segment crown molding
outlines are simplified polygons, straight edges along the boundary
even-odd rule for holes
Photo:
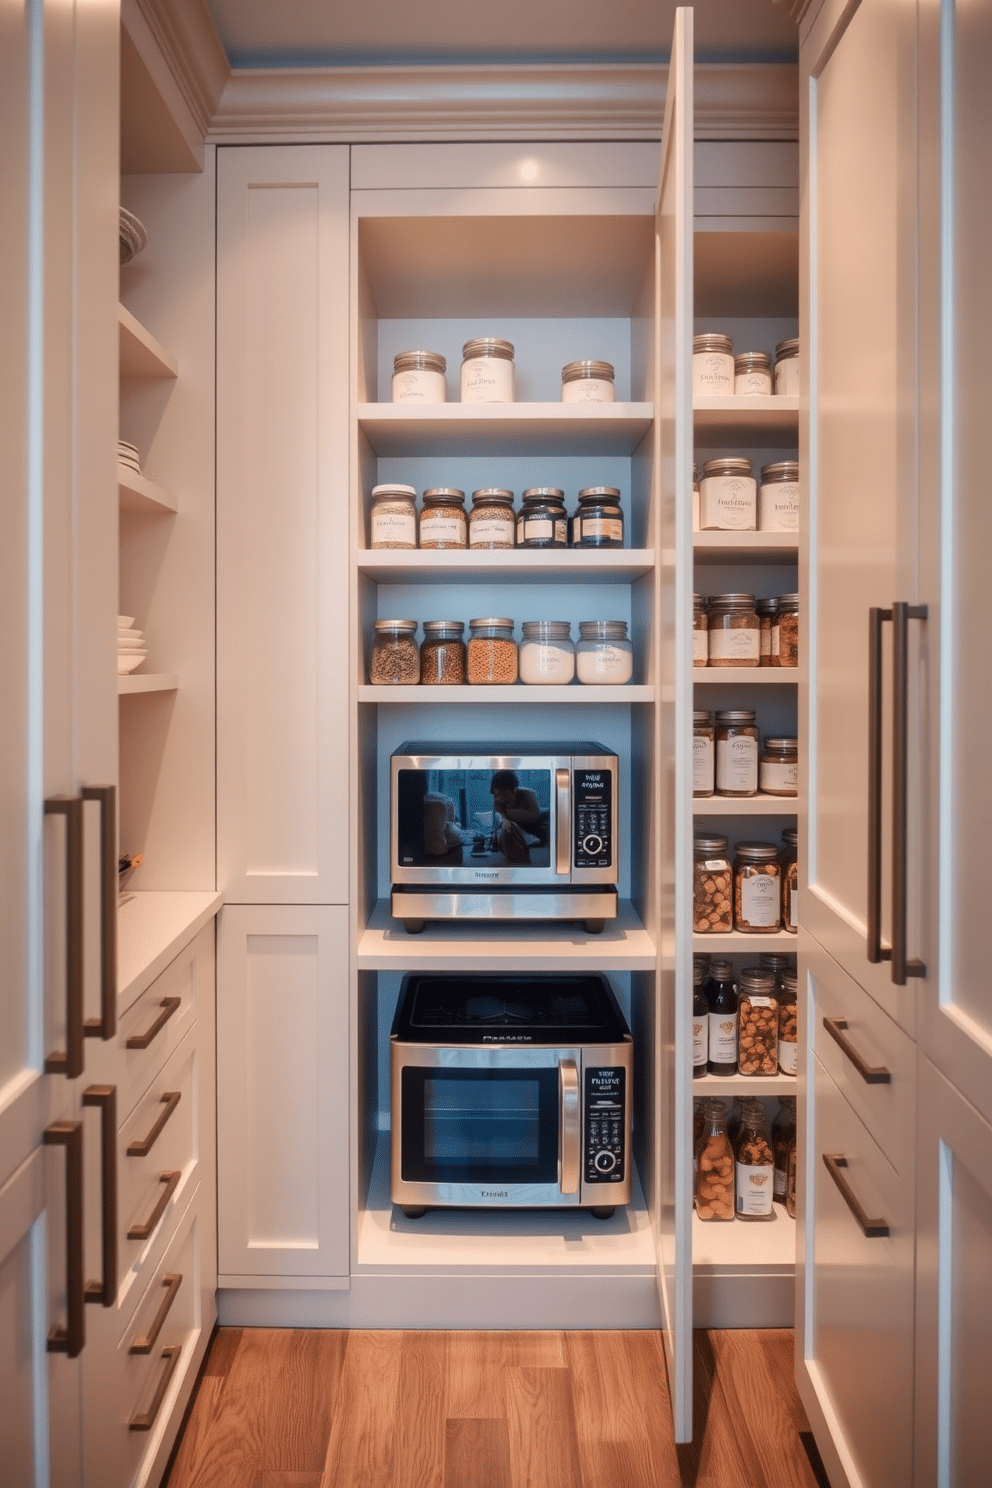
[[[123,7],[123,24],[128,25],[128,10],[139,12],[202,137],[206,135],[231,73],[229,63],[205,0],[129,0]]]

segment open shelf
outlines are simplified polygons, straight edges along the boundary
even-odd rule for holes
[[[752,933],[732,931],[716,933],[692,933],[692,951],[732,954],[753,954],[756,959],[761,953],[770,951],[796,953],[798,935],[785,931],[770,933]]]
[[[790,797],[759,794],[751,797],[736,797],[718,796],[693,798],[692,808],[694,817],[705,816],[776,816],[796,814],[802,810],[802,800],[795,796]]]
[[[798,560],[800,538],[798,533],[748,531],[744,532],[706,531],[693,533],[693,548],[696,559],[702,562],[739,562],[757,559],[761,561],[796,564]]]
[[[693,681],[695,685],[716,685],[771,686],[794,685],[800,681],[802,669],[797,667],[785,668],[763,667],[698,667],[693,669]]]
[[[514,549],[504,550],[407,551],[366,550],[358,554],[357,570],[378,583],[441,582],[456,584],[501,581],[518,583],[563,584],[607,583],[628,584],[648,575],[654,568],[654,552],[646,549]]]
[[[693,1263],[697,1271],[706,1268],[726,1274],[752,1275],[762,1270],[773,1271],[793,1267],[795,1262],[796,1224],[780,1203],[773,1204],[773,1218],[765,1222],[743,1222],[738,1220],[719,1222],[703,1222],[693,1213],[692,1224]]]
[[[722,396],[696,394],[693,408],[694,436],[696,445],[704,448],[727,445],[748,448],[796,448],[798,441],[799,400],[797,396],[776,395]]]
[[[738,1074],[727,1076],[708,1075],[692,1080],[692,1093],[694,1098],[747,1096],[768,1097],[796,1096],[797,1082],[795,1076],[779,1073],[775,1075],[757,1076],[743,1076]]]
[[[358,687],[358,701],[383,704],[429,703],[464,705],[501,703],[612,704],[648,703],[654,700],[655,687],[641,684],[605,685],[529,685],[518,683],[507,685],[383,685],[363,684]]]
[[[120,372],[122,376],[167,379],[173,379],[178,376],[179,368],[176,358],[165,349],[123,305],[119,305],[119,360]]]
[[[558,401],[510,404],[442,404],[421,406],[368,403],[358,405],[358,423],[375,454],[381,457],[433,455],[440,451],[489,457],[512,455],[632,455],[648,432],[653,416],[652,403],[563,404]]]
[[[148,674],[133,673],[125,676],[118,676],[118,695],[124,695],[178,690],[179,682],[178,674]]]
[[[118,463],[119,510],[161,515],[178,512],[178,500],[172,494],[124,464]]]

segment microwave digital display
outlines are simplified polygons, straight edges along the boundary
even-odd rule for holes
[[[552,792],[552,771],[548,769],[400,769],[398,773],[398,808],[399,862],[402,867],[457,867],[468,864],[478,867],[528,866],[546,868],[550,863]]]

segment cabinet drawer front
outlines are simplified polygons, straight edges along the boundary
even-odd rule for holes
[[[120,1129],[118,1141],[119,1240],[122,1276],[128,1282],[141,1266],[162,1224],[181,1207],[199,1176],[197,1123],[196,1118],[199,1099],[199,1051],[194,1038],[189,1036],[166,1064]]]
[[[915,1045],[903,1031],[810,937],[804,937],[803,948],[809,953],[807,965],[811,983],[809,1045],[894,1168],[902,1175],[912,1175],[914,1160]]]
[[[812,1227],[813,1293],[811,1355],[864,1483],[894,1488],[912,1482],[913,1303],[914,1279],[913,1186],[894,1171],[823,1066],[814,1058],[810,1072],[815,1081],[816,1118],[808,1160],[813,1203],[806,1223]],[[860,1205],[868,1219],[885,1221],[888,1236],[867,1238],[851,1206]],[[823,1160],[825,1154],[845,1159],[841,1174],[852,1199],[848,1203]]]

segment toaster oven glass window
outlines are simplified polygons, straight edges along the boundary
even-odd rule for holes
[[[558,1176],[558,1074],[555,1068],[524,1070],[442,1070],[411,1066],[402,1070],[403,1130],[402,1175],[405,1181],[488,1183],[506,1182],[555,1184]]]
[[[551,771],[547,769],[494,770],[402,770],[398,772],[398,834],[399,862],[402,867],[500,867],[509,865],[550,866],[551,856]]]

